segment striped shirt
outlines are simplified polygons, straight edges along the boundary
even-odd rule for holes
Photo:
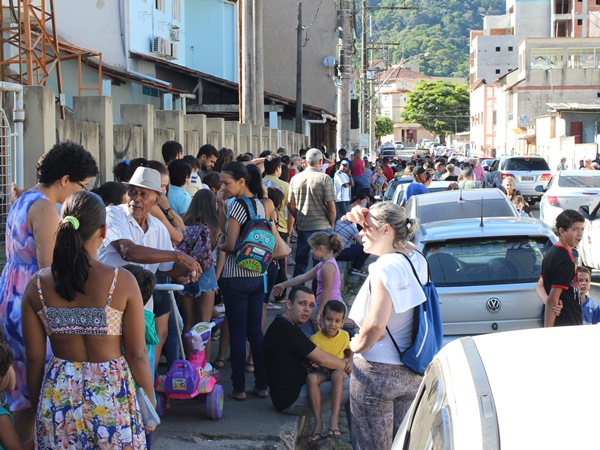
[[[246,277],[257,277],[262,276],[262,274],[239,267],[235,262],[237,252],[227,254],[221,278]],[[244,206],[243,200],[236,199],[230,203],[229,210],[227,215],[228,219],[233,217],[240,225],[240,237],[244,231],[244,226],[249,219]],[[256,198],[249,198],[256,209],[252,208],[250,212],[253,215],[256,210],[261,218],[266,218],[266,213],[262,202],[257,200]],[[227,234],[229,219],[224,227]]]
[[[330,177],[316,169],[311,167],[306,169],[294,177],[290,183],[289,198],[289,202],[294,201],[297,210],[296,217],[296,225],[298,230],[304,231],[330,229],[331,227],[328,217],[327,202],[335,202],[335,195],[333,185],[333,181]]]

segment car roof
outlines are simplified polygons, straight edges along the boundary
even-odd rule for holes
[[[545,236],[552,237],[554,232],[545,224],[537,219],[521,217],[483,217],[483,227],[481,227],[481,218],[454,219],[442,221],[432,222],[419,226],[419,241],[423,243],[433,242],[457,239],[489,237],[524,236]]]
[[[594,448],[597,443],[593,434],[581,431],[597,429],[599,416],[596,406],[600,403],[600,389],[596,388],[595,381],[600,374],[600,362],[591,351],[600,341],[600,326],[572,326],[534,329],[487,334],[465,339],[474,341],[490,386],[503,448]],[[449,343],[439,354],[449,369],[450,374],[469,363],[463,356],[463,339]],[[453,397],[458,408],[462,400],[481,402],[478,397],[472,395],[472,383],[465,383],[464,376],[453,380]],[[548,425],[554,423],[560,431],[549,432]]]
[[[579,176],[583,177],[596,176],[600,176],[600,171],[598,170],[563,170],[557,172],[556,175],[561,176]]]
[[[415,201],[418,201],[418,206],[437,204],[451,202],[458,202],[461,197],[465,200],[473,201],[474,200],[479,200],[482,198],[485,200],[489,199],[506,198],[506,196],[498,189],[491,189],[488,188],[484,189],[465,189],[461,190],[457,189],[451,191],[425,194],[420,195],[415,197]]]

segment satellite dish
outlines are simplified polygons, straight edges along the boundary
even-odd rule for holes
[[[335,65],[335,57],[333,56],[326,56],[323,61],[323,65],[328,68],[333,68]]]
[[[524,125],[528,125],[531,120],[529,116],[525,115],[522,115],[518,116],[518,122]]]

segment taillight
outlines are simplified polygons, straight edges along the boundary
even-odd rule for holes
[[[549,181],[552,177],[553,176],[549,173],[545,173],[544,175],[543,173],[540,179],[542,181]]]
[[[515,178],[516,177],[512,174],[508,173],[502,173],[501,177],[503,178],[501,179],[505,179],[509,177],[511,178]]]
[[[547,199],[548,203],[552,206],[558,207],[560,206],[559,201],[557,196],[548,196]]]

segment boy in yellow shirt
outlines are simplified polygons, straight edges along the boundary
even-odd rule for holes
[[[323,312],[323,318],[324,326],[310,338],[318,348],[339,358],[346,362],[346,369],[332,371],[325,368],[318,368],[307,376],[306,385],[315,423],[309,442],[319,441],[327,437],[339,438],[341,434],[338,423],[342,396],[342,383],[350,374],[352,363],[352,353],[349,347],[349,334],[341,328],[345,320],[346,307],[341,301],[331,300],[326,303]],[[319,386],[324,382],[330,380],[332,384],[330,426],[327,434],[325,434],[321,411],[321,394]]]

